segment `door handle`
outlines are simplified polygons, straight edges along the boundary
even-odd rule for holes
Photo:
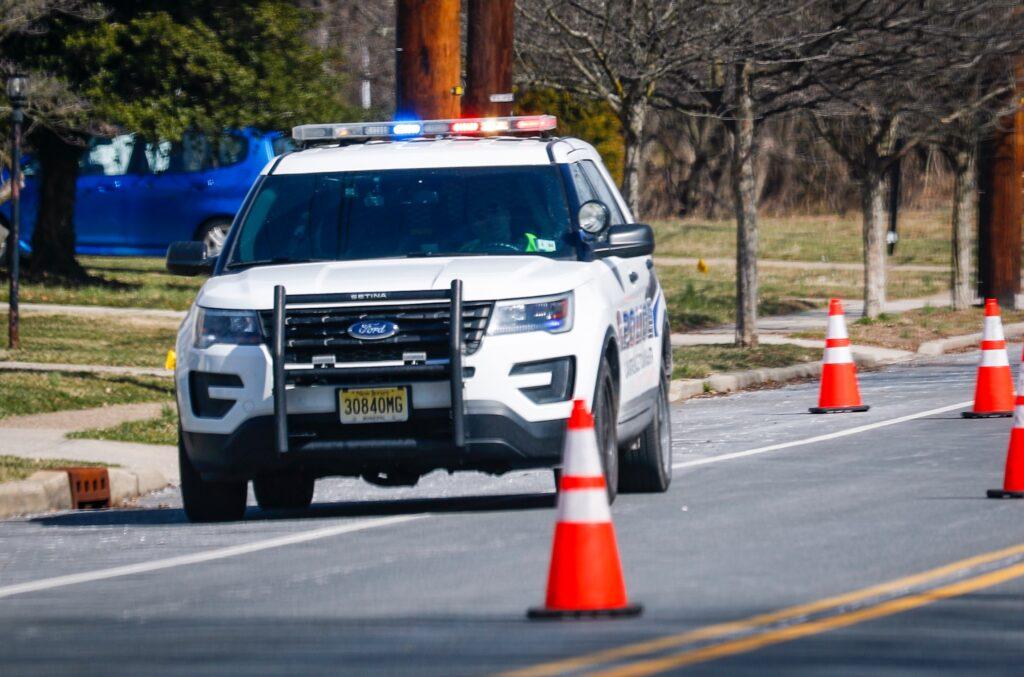
[[[639,280],[639,275],[634,271],[629,273],[629,279],[631,283],[635,283]]]

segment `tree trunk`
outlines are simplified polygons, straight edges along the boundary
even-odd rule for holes
[[[81,147],[67,142],[57,134],[45,128],[38,128],[32,135],[31,142],[37,152],[41,171],[39,210],[31,239],[30,275],[34,277],[53,276],[74,279],[81,279],[87,276],[75,257],[75,232],[73,219],[79,158],[83,152]]]
[[[864,315],[870,318],[876,317],[883,311],[886,298],[886,225],[883,183],[882,173],[878,171],[868,171],[861,179],[861,203],[863,218],[864,260],[865,260]]]
[[[754,164],[754,127],[753,102],[750,89],[750,64],[739,64],[737,68],[737,100],[732,163],[732,178],[735,214],[737,223],[736,286],[737,311],[736,316],[736,343],[741,346],[756,347],[758,343],[757,320],[758,286],[757,256],[758,250],[757,215],[757,200]]]
[[[977,185],[976,150],[973,145],[956,151],[953,164],[954,168],[954,185],[952,219],[952,259],[951,298],[953,308],[958,310],[970,307],[974,298],[974,290],[971,283],[971,265],[972,231],[977,218]]]
[[[621,121],[624,133],[624,171],[622,187],[622,195],[634,217],[639,219],[639,202],[643,143],[647,111],[647,102],[643,100],[627,104],[623,108],[623,113]]]

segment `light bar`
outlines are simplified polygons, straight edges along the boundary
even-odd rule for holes
[[[310,142],[355,139],[388,138],[405,138],[419,136],[466,136],[544,132],[555,129],[558,120],[553,115],[537,115],[533,116],[522,116],[415,121],[311,124],[297,126],[292,129],[292,139],[301,142]]]

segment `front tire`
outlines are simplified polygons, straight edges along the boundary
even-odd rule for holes
[[[246,510],[247,496],[247,481],[216,482],[203,480],[199,473],[192,464],[185,451],[180,430],[178,443],[181,492],[185,514],[190,522],[216,522],[237,521],[243,518]]]
[[[662,377],[659,387],[657,410],[651,424],[644,430],[636,446],[623,452],[620,490],[624,492],[637,493],[661,493],[667,491],[672,479],[672,446],[671,413],[668,400],[668,377]]]
[[[289,473],[287,474],[256,477],[253,481],[254,493],[259,507],[266,510],[279,509],[304,509],[309,507],[312,501],[315,487],[315,477],[304,473]]]
[[[603,358],[598,376],[597,385],[593,402],[593,413],[597,443],[605,476],[609,504],[613,503],[618,493],[619,477],[619,456],[617,436],[617,406],[615,386],[611,374],[611,367],[608,360]]]

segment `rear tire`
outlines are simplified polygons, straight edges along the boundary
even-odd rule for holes
[[[246,510],[247,496],[247,481],[217,482],[205,481],[191,463],[184,448],[179,429],[179,461],[181,492],[185,514],[190,522],[216,522],[237,521],[243,519]]]
[[[618,493],[619,475],[619,456],[617,436],[617,407],[615,387],[611,374],[611,366],[605,357],[599,370],[593,405],[593,413],[597,443],[605,476],[609,504],[613,503]]]
[[[623,451],[620,487],[621,492],[638,493],[661,493],[667,491],[672,479],[672,449],[671,414],[668,401],[668,379],[663,376],[659,388],[657,407],[654,418],[649,426],[645,429],[634,448]]]
[[[253,486],[256,499],[260,508],[268,510],[277,509],[304,509],[310,507],[315,489],[315,478],[308,474],[296,472],[278,475],[263,476],[257,477],[253,480]]]

